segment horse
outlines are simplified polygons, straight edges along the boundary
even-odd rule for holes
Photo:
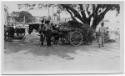
[[[56,24],[52,24],[52,31],[51,35],[53,39],[54,40],[52,40],[54,44],[57,44],[59,40],[60,36],[60,32],[59,29]]]
[[[35,31],[39,32],[39,28],[41,24],[35,23],[37,24],[29,24],[29,28],[28,33],[30,34],[34,31],[32,30],[37,30]]]
[[[61,31],[61,26],[65,25],[63,24],[57,24],[59,25],[55,24],[56,25],[52,26],[53,32],[52,30],[52,35],[54,44],[57,44],[61,39],[61,41],[63,44],[66,40],[67,35],[68,31],[63,30],[63,27]]]
[[[44,40],[47,33],[46,33],[45,29],[44,24],[29,24],[29,29],[28,33],[30,34],[34,31],[32,30],[36,30],[40,35],[39,34],[40,37],[41,45],[43,45]],[[65,32],[60,31],[60,28],[56,26],[59,26],[56,24],[51,24],[52,28],[51,30],[51,34],[49,35],[51,35],[51,39],[54,44],[56,44],[60,41],[58,40],[64,38]]]

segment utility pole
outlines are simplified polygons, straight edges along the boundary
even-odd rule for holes
[[[25,26],[25,21],[26,23],[25,19],[26,21],[25,17],[24,15],[24,22],[23,22]]]
[[[5,25],[8,25],[9,23],[8,19],[9,19],[8,7],[5,5],[4,4],[4,9],[5,17],[4,15],[5,19]]]
[[[54,7],[53,5],[52,10],[53,15],[52,16],[54,22]]]

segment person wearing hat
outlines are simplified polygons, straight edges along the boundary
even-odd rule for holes
[[[101,46],[104,47],[104,37],[106,29],[104,26],[104,23],[102,21],[101,26],[99,29],[99,34],[98,43],[100,49]]]

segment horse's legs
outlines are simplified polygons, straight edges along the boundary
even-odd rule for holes
[[[46,31],[46,36],[47,46],[51,46],[51,36],[52,34],[50,30]]]
[[[54,44],[57,44],[59,40],[59,35],[57,35],[56,37],[55,35]]]

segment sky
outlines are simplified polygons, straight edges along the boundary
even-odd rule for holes
[[[17,6],[17,4],[21,4],[26,3],[24,4],[28,3],[33,4],[33,3],[37,4],[42,2],[27,2],[19,1],[21,2],[18,1],[16,2],[6,2],[2,4],[4,4],[9,7],[8,8],[9,13],[11,13],[13,11],[19,11],[19,10]],[[48,15],[48,10],[46,8],[38,9],[37,8],[33,10],[25,10],[29,12],[34,16],[39,16]],[[110,17],[115,17],[116,11],[112,11],[114,12],[111,12],[107,14],[108,16],[106,17],[112,18]],[[50,7],[50,15],[52,10]]]
[[[5,5],[9,7],[8,8],[9,13],[11,13],[13,11],[19,11],[17,4],[23,4],[24,2],[6,2]],[[43,10],[35,9],[33,10],[25,10],[29,12],[34,16],[40,16],[47,15],[47,9],[41,9]],[[29,3],[30,2],[26,2],[25,3]],[[41,13],[42,13],[42,14],[41,15]]]
[[[7,6],[8,6],[8,10],[10,14],[11,12],[16,11],[20,11],[18,8],[17,4],[25,4],[27,3],[31,4],[35,4],[33,3],[38,4],[42,2],[24,2],[20,1],[22,2],[8,2],[2,3]],[[48,10],[49,9],[45,8],[40,9],[36,8],[32,10],[21,9],[24,10],[25,10],[29,12],[34,16],[48,16]],[[52,8],[49,8],[50,12],[50,16],[51,15],[57,10],[55,8],[53,13],[53,11]],[[61,17],[63,15],[63,16],[67,17],[68,16],[69,18],[69,14],[66,14],[64,15],[62,13]]]

